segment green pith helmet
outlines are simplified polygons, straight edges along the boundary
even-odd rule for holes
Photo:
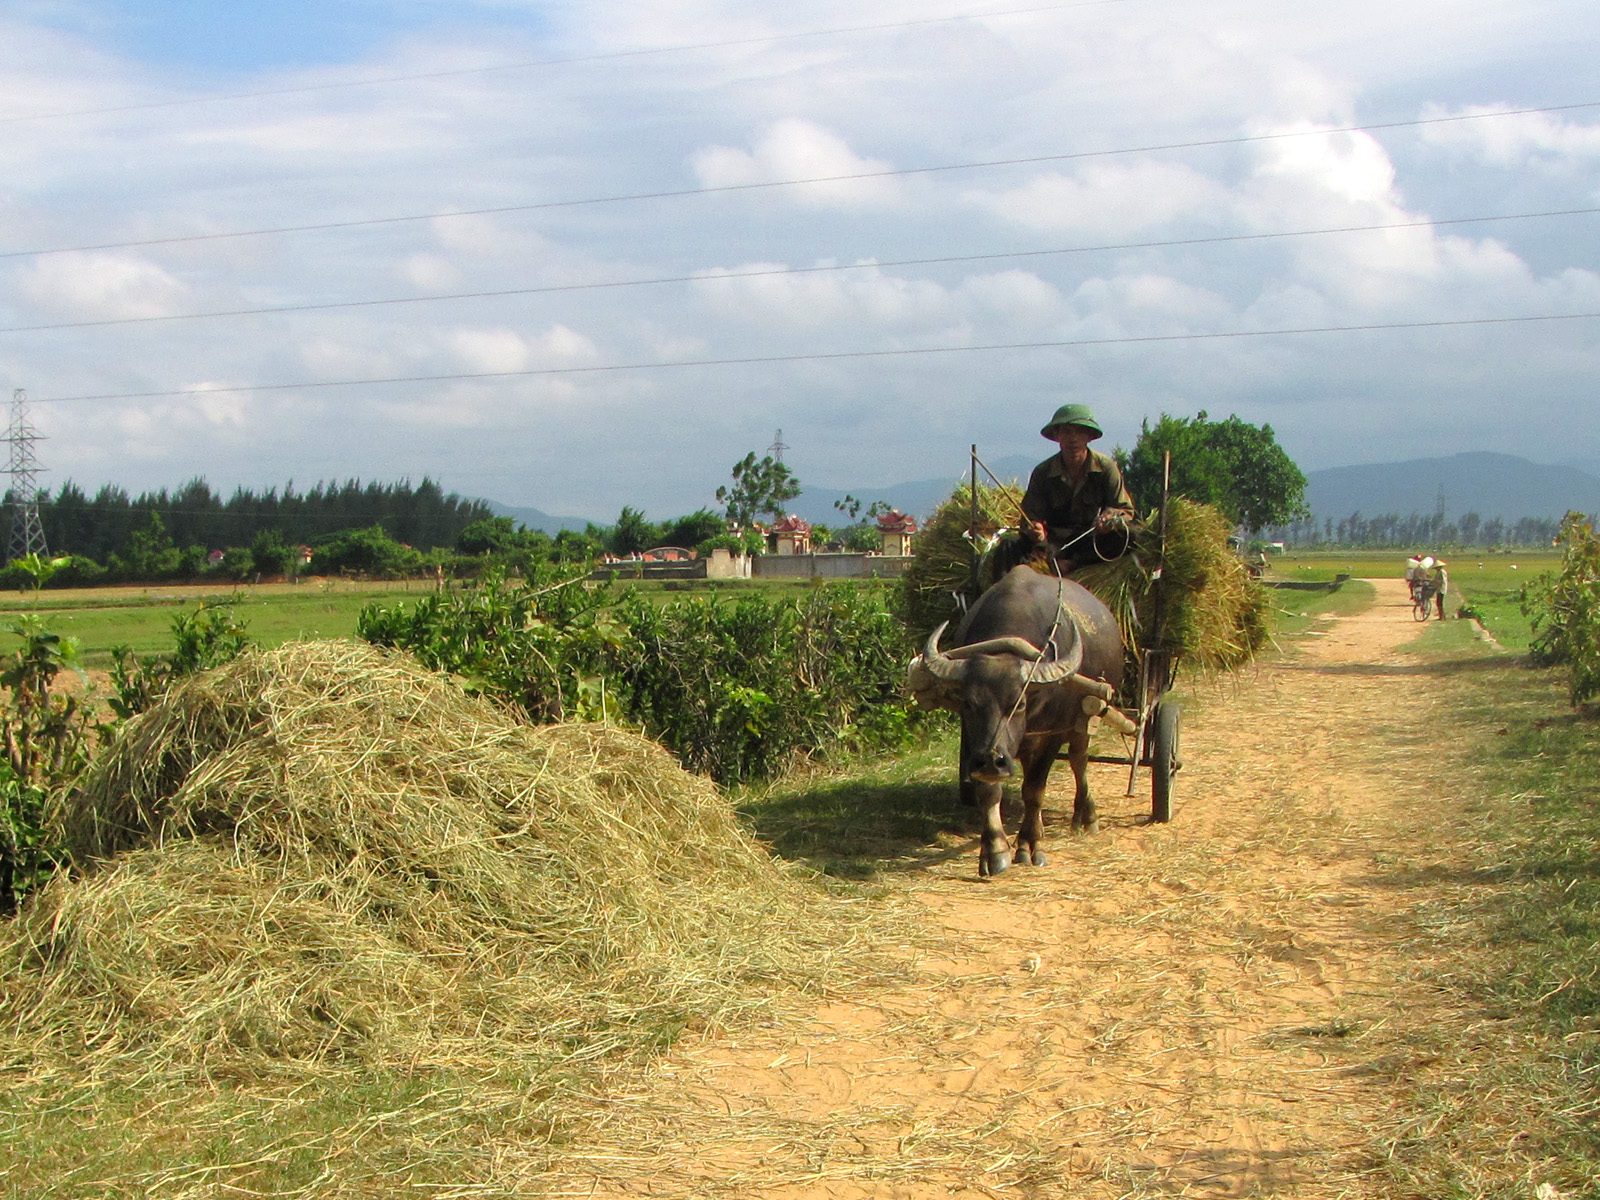
[[[1103,436],[1103,432],[1089,406],[1079,403],[1070,403],[1061,406],[1041,430],[1042,436],[1054,440],[1057,427],[1067,425],[1078,425],[1091,430],[1096,438]]]

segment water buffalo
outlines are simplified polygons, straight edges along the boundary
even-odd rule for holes
[[[1086,776],[1091,719],[1100,715],[1127,733],[1135,727],[1118,709],[1107,707],[1121,681],[1125,653],[1117,623],[1105,605],[1080,585],[1022,566],[1014,568],[980,597],[958,625],[951,648],[941,651],[938,644],[946,625],[941,625],[910,665],[911,692],[923,707],[949,707],[961,713],[961,793],[985,812],[980,875],[996,875],[1011,866],[1012,854],[1001,820],[1002,781],[1022,773],[1023,818],[1017,837],[1016,861],[1043,866],[1041,801],[1050,770],[1064,743],[1076,784],[1072,829],[1095,832],[1098,820]]]

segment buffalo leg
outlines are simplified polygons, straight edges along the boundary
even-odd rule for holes
[[[1088,765],[1089,733],[1085,730],[1072,732],[1068,740],[1068,761],[1074,777],[1075,789],[1072,823],[1072,830],[1088,833],[1098,833],[1098,814],[1088,786]]]
[[[960,802],[963,807],[972,808],[980,807],[979,791],[980,785],[970,777],[968,771],[973,759],[973,750],[969,743],[969,734],[964,720],[961,735],[960,763],[961,767],[959,784]]]
[[[988,783],[973,781],[978,806],[984,811],[984,823],[979,867],[980,875],[986,877],[1000,874],[1011,866],[1011,849],[1004,830],[1001,811],[1003,788],[998,782]]]
[[[1059,741],[1045,744],[1033,752],[1032,760],[1025,773],[1022,789],[1024,814],[1017,837],[1016,862],[1040,866],[1046,865],[1046,858],[1042,849],[1043,829],[1042,802],[1049,775],[1059,748]]]

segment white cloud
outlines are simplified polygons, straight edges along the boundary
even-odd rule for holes
[[[1599,189],[1596,117],[1553,113],[1341,135],[1330,126],[1482,111],[1509,98],[1580,94],[1600,16],[1591,0],[1462,11],[1442,0],[1315,7],[1248,0],[1186,15],[1139,4],[1068,9],[382,85],[0,125],[0,251],[199,235],[207,240],[7,261],[0,273],[0,322],[14,324],[683,277],[676,282],[0,338],[0,380],[44,397],[173,390],[194,379],[265,384],[849,351],[1414,321],[1600,309],[1600,253],[1582,220],[1431,227],[1427,217],[1587,207]],[[337,476],[438,478],[459,491],[603,518],[630,502],[660,516],[701,506],[736,459],[779,427],[814,478],[888,480],[979,439],[1037,450],[1035,402],[1047,412],[1063,387],[1105,406],[1111,441],[1136,436],[1139,416],[1175,406],[1256,413],[1312,466],[1364,460],[1364,443],[1404,457],[1434,404],[1476,436],[1515,394],[1529,448],[1547,435],[1548,457],[1600,453],[1595,424],[1557,419],[1600,371],[1590,326],[1536,326],[1143,344],[277,392],[40,408],[73,432],[44,445],[50,477],[165,487],[202,472],[221,488]],[[520,33],[463,10],[449,37],[372,38],[362,59],[313,69],[249,72],[197,60],[193,75],[115,56],[95,35],[46,34],[14,12],[0,19],[0,107],[10,114],[185,99],[184,79],[215,78],[233,92],[859,24],[832,0],[781,10],[740,0],[558,3]],[[1277,130],[1305,136],[1076,161],[598,204],[582,200],[1221,139]],[[885,262],[1413,221],[1417,229],[897,267]],[[850,270],[733,279],[746,266],[837,263]],[[480,215],[336,228],[368,218],[515,208]],[[654,453],[665,429],[675,450],[672,470],[626,470]],[[874,20],[926,18],[926,4],[893,0]],[[214,234],[298,226],[319,231],[230,239]]]
[[[807,120],[788,118],[773,123],[750,152],[718,144],[696,151],[691,162],[702,187],[724,188],[793,180],[834,178],[833,182],[811,184],[784,190],[798,203],[818,206],[855,207],[889,204],[896,200],[900,191],[892,178],[842,179],[836,177],[878,173],[891,169],[891,163],[858,157],[841,136]]]
[[[888,328],[941,317],[949,310],[949,296],[945,289],[936,283],[897,276],[875,266],[835,272],[752,274],[756,272],[782,272],[783,264],[756,263],[702,273],[693,286],[705,309],[726,322],[778,330],[811,329],[842,325]]]
[[[153,262],[130,253],[84,251],[41,256],[21,272],[17,290],[21,296],[51,312],[86,319],[115,319],[166,316],[178,312],[189,291],[184,284]]]
[[[459,286],[462,276],[459,268],[453,262],[439,255],[426,253],[417,253],[406,256],[399,265],[397,273],[403,280],[419,288],[432,291],[450,289]]]
[[[1423,113],[1428,118],[1460,117],[1469,118],[1422,127],[1422,137],[1430,144],[1460,152],[1496,166],[1517,167],[1534,161],[1557,162],[1585,162],[1600,158],[1600,124],[1584,124],[1553,113],[1527,112],[1496,116],[1492,114],[1508,112],[1506,106],[1470,105],[1454,111],[1430,104]]]
[[[1000,192],[973,190],[966,195],[969,202],[1030,230],[1055,232],[1068,231],[1090,236],[1121,237],[1162,226],[1186,216],[1205,215],[1226,202],[1226,190],[1213,180],[1186,166],[1150,161],[1127,166],[1104,164],[1087,165],[1070,177],[1053,171],[1039,176],[1020,187]]]
[[[531,349],[526,340],[513,331],[506,329],[464,329],[455,331],[450,340],[456,359],[466,371],[483,373],[520,371],[526,369],[531,359]]]

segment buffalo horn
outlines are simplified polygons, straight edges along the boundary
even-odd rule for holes
[[[1084,648],[1076,626],[1070,622],[1063,622],[1063,629],[1070,634],[1070,641],[1059,659],[1048,664],[1036,664],[1030,671],[1028,677],[1034,684],[1048,684],[1060,682],[1076,675],[1083,658]]]
[[[964,659],[978,655],[1008,653],[1037,662],[1042,656],[1042,651],[1031,643],[1022,638],[1014,636],[1006,636],[952,648],[948,653],[950,659]]]
[[[935,678],[947,682],[959,681],[963,673],[963,664],[940,651],[937,644],[949,622],[944,622],[939,625],[928,638],[921,656],[921,667]]]

